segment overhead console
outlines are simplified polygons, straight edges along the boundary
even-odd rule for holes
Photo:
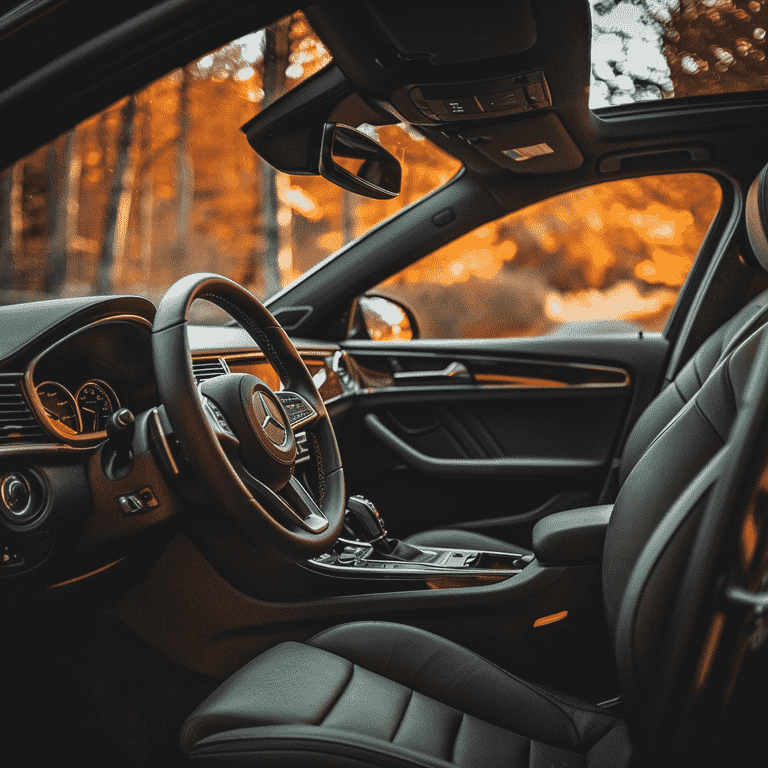
[[[528,73],[478,82],[408,86],[392,95],[394,106],[411,122],[417,124],[422,123],[487,119],[523,113],[552,106],[551,94],[543,71],[537,70]]]
[[[457,135],[499,166],[515,172],[541,174],[565,172],[579,168],[585,159],[555,112],[546,110],[554,105],[545,74],[542,70],[534,70],[523,74],[483,81],[440,84],[408,85],[392,94],[392,102],[396,110],[412,124],[456,124]],[[499,121],[495,118],[518,117],[513,120]]]

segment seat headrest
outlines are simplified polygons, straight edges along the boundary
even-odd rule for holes
[[[762,267],[768,271],[768,164],[762,170],[752,184],[747,195],[746,206],[746,223],[749,240],[755,255]]]

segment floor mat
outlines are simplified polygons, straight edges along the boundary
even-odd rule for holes
[[[179,729],[187,716],[219,683],[181,668],[130,634],[115,616],[98,614],[88,616],[46,617],[6,631],[3,665],[8,716],[4,717],[4,750],[24,756],[24,764],[59,764],[63,759],[72,760],[79,766],[174,766],[183,763],[178,744]]]

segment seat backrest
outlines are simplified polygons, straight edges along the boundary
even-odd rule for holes
[[[699,390],[717,365],[742,342],[768,321],[768,290],[751,301],[709,337],[676,376],[646,408],[634,425],[627,438],[623,452],[618,480],[620,488],[651,443]],[[746,200],[745,213],[748,234],[754,253],[762,267],[768,271],[768,171],[767,165],[752,184]]]
[[[606,616],[614,645],[617,669],[628,709],[630,729],[639,728],[642,739],[643,714],[651,716],[655,707],[653,674],[658,657],[664,653],[665,632],[697,527],[725,454],[722,450],[727,443],[733,426],[746,403],[747,385],[760,347],[768,333],[768,326],[763,326],[733,351],[718,365],[699,390],[652,443],[637,463],[619,492],[606,535],[602,565],[603,595]]]

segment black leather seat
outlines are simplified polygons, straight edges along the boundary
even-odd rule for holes
[[[443,638],[408,626],[379,622],[350,623],[325,631],[302,643],[288,642],[276,646],[243,667],[196,709],[182,728],[182,749],[200,765],[319,766],[464,766],[579,766],[620,768],[629,765],[633,749],[643,751],[646,725],[658,709],[658,660],[664,657],[670,613],[708,492],[729,454],[723,447],[744,404],[748,378],[766,328],[754,333],[725,359],[640,458],[620,489],[609,524],[602,559],[603,600],[627,713],[626,721],[586,701],[527,682]]]
[[[462,647],[420,629],[386,622],[362,622],[341,626],[319,634],[305,644],[288,641],[264,653],[223,684],[185,724],[181,746],[199,760],[206,754],[214,765],[239,764],[220,761],[225,754],[246,750],[252,765],[335,766],[474,766],[506,768],[521,765],[582,765],[585,756],[593,766],[626,765],[631,750],[625,722],[598,707],[518,679]]]
[[[634,425],[627,438],[621,459],[618,481],[620,488],[652,442],[698,391],[715,368],[727,355],[758,328],[768,321],[768,290],[751,301],[710,336],[677,375],[646,408]],[[412,545],[461,548],[530,554],[529,550],[519,545],[471,531],[460,529],[440,528],[417,533],[404,540]],[[768,214],[765,209],[768,198],[768,166],[766,166],[751,185],[745,207],[747,230],[754,254],[763,268],[768,271]]]

